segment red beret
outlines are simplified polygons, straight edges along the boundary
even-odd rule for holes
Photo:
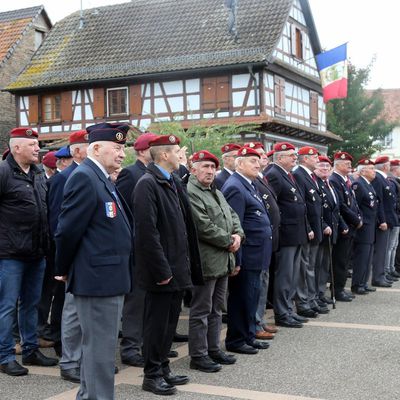
[[[358,161],[357,166],[364,165],[362,166],[375,165],[375,164],[372,160],[364,158],[363,158]]]
[[[298,155],[314,155],[319,154],[318,150],[313,147],[309,146],[304,146],[306,147],[301,147],[298,151]]]
[[[141,150],[145,150],[149,149],[150,145],[149,144],[151,141],[157,137],[157,135],[149,132],[147,133],[141,134],[136,140],[134,144],[134,149],[138,151]]]
[[[353,158],[349,153],[340,151],[334,154],[334,160],[344,160],[353,161]]]
[[[279,142],[275,144],[273,149],[275,153],[276,152],[279,152],[291,150],[295,150],[295,148],[291,143],[285,142]]]
[[[202,151],[195,152],[192,156],[192,162],[194,163],[204,161],[211,161],[215,163],[217,169],[219,165],[219,161],[218,159],[215,155],[210,152],[206,150],[200,150]]]
[[[10,149],[8,148],[3,152],[2,156],[2,160],[5,160],[10,152]]]
[[[390,162],[390,160],[388,156],[380,156],[375,159],[375,164],[382,164]]]
[[[10,138],[27,138],[31,139],[34,138],[38,138],[38,134],[37,131],[36,131],[31,128],[28,128],[19,127],[12,129],[10,132]]]
[[[241,147],[240,145],[233,143],[228,143],[221,147],[221,151],[223,154],[226,153],[233,151],[239,150]]]
[[[332,162],[328,156],[324,155],[319,155],[318,158],[319,162],[326,162],[330,164],[331,166],[332,164]]]
[[[87,131],[85,130],[80,130],[70,134],[69,138],[69,142],[71,146],[73,144],[88,143],[89,135]]]
[[[247,147],[241,147],[238,151],[237,156],[239,157],[243,157],[256,156],[259,158],[260,158],[260,154],[255,150],[251,148]]]
[[[400,160],[398,159],[394,159],[390,161],[390,166],[400,166]]]
[[[46,153],[43,158],[42,160],[42,164],[49,168],[55,169],[56,167],[56,163],[57,159],[55,156],[55,151],[51,151],[47,153]]]
[[[264,149],[264,145],[260,142],[251,142],[244,144],[244,147],[251,148],[253,148],[255,150],[260,149]]]
[[[267,155],[265,156],[269,157],[274,156],[272,155],[276,152],[273,150],[271,150],[265,154]]]
[[[158,136],[157,136],[149,142],[150,147],[151,146],[156,146],[175,145],[179,145],[180,141],[180,140],[177,136],[173,135],[160,135]]]

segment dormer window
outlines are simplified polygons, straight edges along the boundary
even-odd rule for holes
[[[297,26],[293,24],[291,26],[291,51],[292,55],[299,59],[303,60],[304,58],[304,54],[303,33],[301,29]]]
[[[36,29],[35,32],[34,38],[35,44],[34,42],[35,48],[35,52],[38,49],[43,41],[45,34],[45,32]]]

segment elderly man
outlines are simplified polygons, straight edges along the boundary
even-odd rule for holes
[[[115,187],[108,179],[110,174],[120,167],[125,156],[124,149],[128,125],[102,123],[87,128],[89,135],[88,157],[73,171],[64,188],[64,199],[55,237],[56,247],[56,268],[60,279],[67,280],[67,291],[73,294],[73,298],[82,332],[82,357],[80,365],[80,374],[81,385],[76,399],[114,400],[114,385],[115,355],[124,296],[131,290],[132,282],[131,264],[132,254],[132,220],[129,210],[125,210]]]
[[[348,266],[352,248],[353,240],[356,230],[362,228],[362,217],[353,191],[351,187],[351,182],[348,176],[352,170],[352,165],[353,157],[346,152],[337,152],[334,156],[334,169],[329,179],[330,186],[333,186],[338,197],[340,213],[343,219],[344,223],[339,230],[337,241],[332,252],[332,259],[334,276],[335,296],[336,300],[346,302],[350,302],[353,298],[352,294],[345,291]]]
[[[280,247],[277,253],[274,287],[274,308],[276,325],[291,328],[302,328],[302,322],[308,322],[306,318],[295,313],[293,309],[293,302],[299,277],[301,254],[301,246],[306,244],[314,237],[307,220],[305,200],[291,172],[296,164],[297,157],[294,146],[290,143],[281,142],[275,144],[273,157],[274,163],[267,171],[266,176],[270,185],[276,193],[281,214],[281,223],[279,233],[279,239]]]
[[[228,203],[238,215],[247,240],[236,254],[236,269],[234,275],[229,280],[228,313],[228,329],[225,344],[228,351],[244,354],[256,354],[258,350],[268,348],[269,344],[255,339],[256,331],[256,315],[260,291],[260,275],[262,270],[268,269],[270,262],[272,250],[272,231],[270,221],[266,207],[254,184],[260,170],[260,156],[258,152],[251,148],[244,147],[238,150],[238,156],[235,162],[236,171],[224,184],[222,191]]]
[[[375,236],[377,217],[378,203],[375,191],[371,184],[376,174],[374,166],[374,162],[368,159],[361,159],[357,165],[357,171],[360,176],[352,185],[361,214],[363,218],[363,224],[361,228],[357,230],[354,238],[353,259],[353,269],[351,289],[353,293],[360,295],[368,294],[368,283],[374,250]]]
[[[202,150],[193,154],[192,160],[193,164],[187,188],[192,207],[194,220],[197,227],[202,265],[205,284],[201,286],[193,286],[189,322],[189,353],[191,357],[190,368],[206,372],[218,372],[221,368],[221,364],[232,364],[236,361],[235,357],[224,353],[220,348],[220,338],[222,309],[227,289],[228,275],[235,272],[235,259],[234,254],[239,248],[244,234],[237,215],[228,204],[221,192],[212,185],[219,162],[217,157],[206,150]]]
[[[390,172],[389,177],[395,185],[397,189],[398,194],[397,203],[398,204],[397,209],[399,219],[400,221],[400,159],[394,159],[390,161]],[[400,276],[400,247],[399,243],[400,235],[400,227],[399,230],[399,235],[397,243],[396,251],[393,264],[394,266],[394,270],[392,273],[393,276],[399,278]]]
[[[196,232],[188,199],[179,179],[171,174],[179,167],[180,154],[179,139],[173,135],[160,135],[150,142],[150,153],[154,163],[149,164],[146,172],[136,185],[133,198],[133,206],[135,221],[135,261],[136,275],[139,285],[146,291],[145,300],[143,338],[144,371],[143,390],[162,395],[176,394],[176,385],[186,384],[190,379],[186,376],[178,376],[171,373],[168,356],[177,324],[184,290],[190,288],[194,284],[202,283],[201,267]]]
[[[228,178],[232,175],[235,170],[235,159],[237,152],[241,147],[240,145],[233,143],[228,143],[221,147],[222,156],[223,168],[220,173],[216,174],[215,183],[216,187],[220,190]]]
[[[22,343],[22,364],[27,365],[51,366],[58,364],[56,359],[46,357],[38,350],[37,325],[37,307],[40,297],[45,268],[45,255],[47,250],[48,236],[45,179],[40,169],[35,165],[38,161],[39,150],[38,133],[30,128],[16,128],[11,131],[9,144],[10,152],[4,162],[0,164],[0,371],[9,375],[16,376],[28,374],[28,369],[21,366],[15,359],[14,342],[12,333],[16,304],[18,304],[18,313],[20,332]]]
[[[56,162],[57,160],[55,156],[56,151],[49,151],[49,152],[45,154],[42,160],[42,163],[45,174],[46,179],[49,179],[53,176],[58,172],[57,169]]]

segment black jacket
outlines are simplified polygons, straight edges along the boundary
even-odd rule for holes
[[[135,243],[136,277],[139,285],[147,291],[176,291],[188,288],[195,284],[203,284],[197,237],[190,206],[187,195],[178,176],[173,176],[176,191],[170,183],[156,166],[152,162],[147,168],[146,172],[136,185],[133,197],[133,207],[135,223]],[[157,285],[157,283],[172,277],[171,281],[166,285]]]
[[[214,182],[218,190],[221,190],[226,181],[231,175],[224,167],[219,174],[217,174],[215,179]]]
[[[5,259],[7,258],[27,261],[36,260],[42,257],[46,254],[48,247],[48,229],[47,222],[46,189],[46,180],[44,175],[40,169],[32,164],[28,175],[23,172],[10,153],[4,162],[0,163],[0,258]]]
[[[133,200],[133,191],[139,179],[143,176],[146,171],[146,166],[138,159],[134,164],[127,167],[122,170],[119,175],[117,179],[116,183],[119,193],[121,193],[127,204],[132,208]]]

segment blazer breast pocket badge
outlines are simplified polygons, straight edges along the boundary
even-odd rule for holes
[[[116,203],[114,202],[105,202],[105,208],[106,216],[109,218],[115,218],[117,215],[117,210]]]

